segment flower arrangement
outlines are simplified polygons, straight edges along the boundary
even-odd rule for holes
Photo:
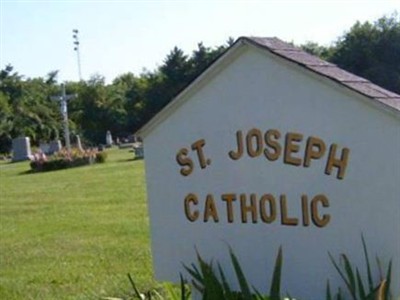
[[[85,150],[81,150],[77,148],[74,148],[69,151],[64,148],[50,157],[47,157],[43,152],[39,151],[32,155],[30,164],[31,170],[35,172],[56,170],[80,166],[87,165],[95,163],[104,163],[108,155],[104,152],[100,152],[96,149],[90,148]]]

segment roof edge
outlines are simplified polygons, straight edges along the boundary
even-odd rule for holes
[[[300,48],[282,41],[276,37],[270,38],[248,37],[240,37],[244,42],[267,51],[272,54],[278,56],[287,61],[294,63],[320,76],[328,79],[339,84],[345,88],[357,93],[384,106],[396,114],[400,115],[400,95],[379,86],[364,78],[344,70],[332,63],[328,62],[306,52]],[[304,57],[296,59],[296,53]]]
[[[149,132],[159,124],[163,122],[168,116],[168,115],[174,111],[182,104],[193,94],[203,87],[205,83],[222,70],[228,63],[241,54],[241,49],[247,44],[240,38],[235,41],[235,43],[224,52],[206,69],[201,73],[190,83],[180,92],[161,110],[134,134],[142,138],[148,135]]]
[[[148,135],[155,127],[161,123],[193,94],[203,87],[205,83],[222,70],[228,63],[241,54],[240,49],[245,49],[243,46],[249,45],[261,49],[281,58],[285,61],[299,66],[314,74],[326,79],[331,82],[338,84],[343,88],[362,96],[367,100],[383,109],[388,110],[399,117],[400,115],[400,95],[385,89],[377,85],[366,79],[344,70],[331,63],[321,59],[304,51],[300,48],[275,37],[271,38],[249,37],[241,36],[205,70],[201,73],[177,95],[160,111],[134,134],[142,138]]]

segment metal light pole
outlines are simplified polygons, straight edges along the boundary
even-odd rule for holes
[[[59,96],[52,96],[51,98],[52,100],[56,100],[60,102],[60,105],[61,113],[63,117],[63,125],[64,129],[65,143],[68,153],[70,153],[71,149],[70,137],[68,119],[67,101],[77,96],[75,95],[66,95],[65,86],[64,84],[61,84],[61,95]]]
[[[78,52],[77,53],[78,71],[79,75],[79,79],[80,81],[82,80],[81,67],[80,57],[79,46],[80,45],[79,40],[78,33],[80,32],[76,29],[73,29],[73,35],[74,43],[73,41],[74,47],[74,51]]]

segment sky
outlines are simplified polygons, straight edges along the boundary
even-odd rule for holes
[[[69,0],[37,1],[0,0],[0,68],[3,69],[7,64],[11,64],[16,72],[27,77],[45,77],[50,71],[59,70],[58,81],[79,81],[78,57],[73,44],[73,29],[78,29],[79,49],[82,79],[87,80],[95,74],[104,76],[108,84],[119,75],[129,72],[139,75],[146,70],[152,71],[162,64],[168,53],[176,46],[189,55],[195,50],[200,42],[209,47],[215,47],[226,43],[229,37],[251,36],[274,37],[299,45],[309,41],[328,46],[334,42],[357,22],[374,21],[385,15],[389,16],[396,10],[400,14],[400,0],[265,0],[261,1],[249,0],[162,0],[98,1]]]

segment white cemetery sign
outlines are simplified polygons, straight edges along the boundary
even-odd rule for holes
[[[157,279],[177,281],[183,265],[196,262],[195,247],[205,259],[220,262],[227,270],[231,270],[228,245],[234,250],[250,282],[259,290],[267,292],[277,251],[282,245],[284,258],[282,290],[302,299],[323,299],[328,278],[333,289],[343,285],[328,256],[329,251],[336,259],[344,251],[360,268],[364,267],[361,237],[363,233],[371,256],[378,255],[386,265],[393,258],[393,294],[400,294],[400,97],[276,39],[241,38],[232,47],[154,118],[139,131],[144,143],[154,266]],[[235,282],[233,272],[228,272],[230,281]]]

